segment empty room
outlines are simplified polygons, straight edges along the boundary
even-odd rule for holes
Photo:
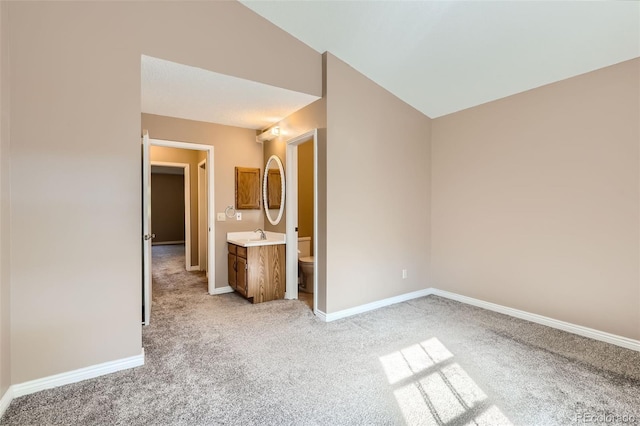
[[[362,425],[540,425],[640,423],[640,2],[402,1],[5,1],[0,3],[0,425],[204,425],[223,424]],[[172,214],[171,233],[158,220]],[[173,197],[158,182],[171,180]]]

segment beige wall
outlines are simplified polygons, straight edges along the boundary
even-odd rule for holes
[[[11,259],[11,327],[12,383],[16,383],[139,354],[142,347],[140,317],[141,298],[140,105],[140,54],[148,55],[306,93],[321,95],[321,55],[236,2],[10,2],[8,23],[11,88]],[[232,204],[232,197],[217,205]],[[269,62],[269,67],[255,65]]]
[[[186,242],[185,229],[185,201],[184,174],[151,173],[151,210],[152,214],[151,219],[151,230],[155,237],[152,244]]]
[[[314,227],[314,142],[311,140],[298,146],[298,224],[299,230],[298,235],[311,237],[311,255],[313,255]]]
[[[235,166],[263,168],[262,145],[255,142],[255,130],[147,114],[142,114],[142,128],[148,130],[151,138],[208,145],[214,146],[214,212],[224,212],[226,206],[235,205]],[[215,260],[216,266],[215,287],[228,287],[226,235],[228,232],[251,231],[264,225],[264,216],[261,210],[242,210],[242,222],[231,219],[221,222],[215,221]],[[194,160],[196,164],[204,159],[205,154],[195,151],[196,155]],[[192,210],[192,225],[197,222],[197,208]],[[192,236],[197,244],[197,234],[192,233]],[[197,190],[197,172],[195,176],[196,187],[193,191]],[[196,263],[198,256],[192,257]],[[192,248],[195,242],[192,238]],[[193,170],[197,171],[197,165]],[[194,211],[196,215],[193,220]]]
[[[150,155],[152,162],[168,162],[189,164],[190,194],[190,245],[191,255],[190,266],[199,265],[198,246],[198,191],[198,164],[201,160],[199,151],[155,146],[151,146]],[[151,130],[143,126],[143,130],[148,130],[150,139],[165,139],[160,137],[156,137]],[[180,122],[178,129],[184,123]]]
[[[284,161],[286,156],[286,140],[318,127],[318,236],[318,253],[314,253],[318,278],[318,310],[330,313],[428,287],[430,193],[430,119],[401,101],[332,55],[325,52],[323,59],[325,90],[324,97],[279,123],[283,136],[265,143],[264,159],[275,153]],[[272,226],[265,222],[266,229],[284,232],[285,225]],[[408,279],[402,279],[402,269],[408,269]]]
[[[640,338],[639,223],[639,92],[640,60],[636,59],[434,120],[433,124],[432,225],[432,285],[441,289],[635,339]]]
[[[327,141],[326,152],[326,198],[327,313],[334,312],[429,287],[428,275],[430,260],[430,119],[401,101],[331,54],[326,54]],[[408,279],[402,279],[402,269],[408,269]]]
[[[0,398],[4,395],[11,383],[11,374],[10,351],[11,347],[10,334],[10,238],[9,203],[10,190],[9,181],[10,166],[9,155],[9,129],[8,122],[9,116],[7,62],[8,57],[7,18],[7,2],[0,2]]]

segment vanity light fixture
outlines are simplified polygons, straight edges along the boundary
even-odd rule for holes
[[[276,126],[256,136],[256,142],[261,143],[265,141],[269,141],[280,135],[280,127]]]

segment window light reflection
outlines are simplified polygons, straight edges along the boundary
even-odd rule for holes
[[[389,383],[394,389],[394,395],[408,425],[513,425],[508,419],[497,406],[490,404],[487,396],[459,364],[454,359],[454,355],[435,337],[408,347],[379,358],[387,377]]]

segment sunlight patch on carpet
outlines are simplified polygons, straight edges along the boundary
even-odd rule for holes
[[[512,424],[497,406],[490,404],[487,396],[459,364],[454,359],[454,355],[435,337],[417,344],[413,345],[379,358],[389,382],[394,388],[394,395],[408,425],[439,425],[456,424],[479,425],[508,425]]]

